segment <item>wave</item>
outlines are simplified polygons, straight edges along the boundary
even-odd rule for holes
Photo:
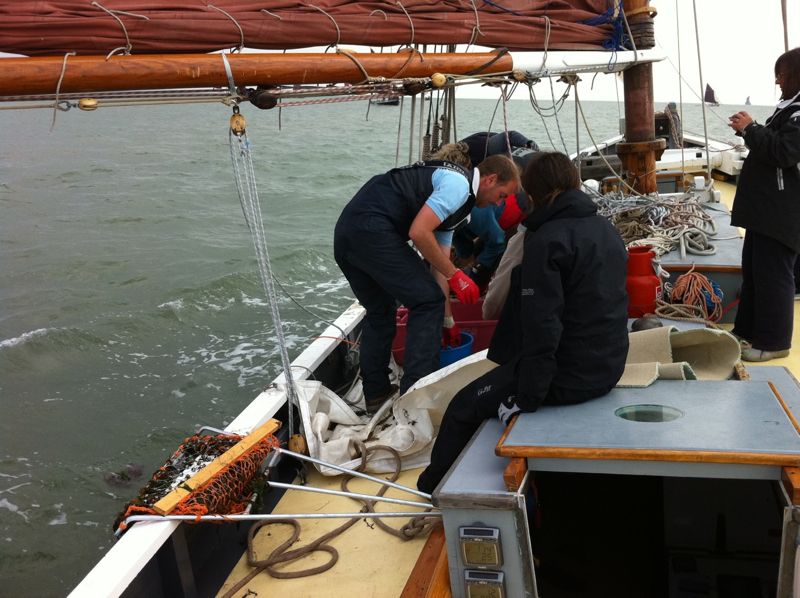
[[[8,350],[16,348],[26,348],[37,349],[44,345],[52,347],[67,347],[75,349],[80,349],[106,345],[106,340],[79,328],[58,328],[41,328],[26,332],[18,336],[0,341],[0,351]]]
[[[24,343],[34,338],[43,336],[57,329],[41,328],[27,332],[26,332],[19,336],[1,341],[0,342],[0,350],[16,346]]]

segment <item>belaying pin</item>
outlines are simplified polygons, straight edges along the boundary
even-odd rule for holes
[[[242,136],[246,131],[246,121],[243,115],[240,114],[238,106],[233,106],[233,114],[230,119],[230,128],[233,133],[238,136]]]

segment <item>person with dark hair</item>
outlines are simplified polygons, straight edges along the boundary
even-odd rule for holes
[[[389,366],[392,342],[396,331],[396,310],[398,301],[408,309],[408,317],[404,372],[399,389],[402,394],[417,380],[437,369],[444,313],[443,280],[463,303],[473,303],[479,299],[478,289],[472,281],[452,264],[449,258],[452,229],[469,214],[472,207],[499,203],[519,187],[519,172],[511,159],[493,155],[472,171],[450,161],[434,160],[393,169],[369,180],[343,209],[334,230],[334,257],[366,313],[362,325],[360,362],[367,413],[375,413],[385,401],[394,397],[398,389],[389,383]],[[410,239],[430,266],[430,270],[408,242]],[[441,285],[432,271],[441,276]]]
[[[623,241],[608,220],[597,214],[596,206],[588,196],[579,190],[580,180],[576,169],[568,157],[562,153],[542,152],[531,159],[522,175],[522,185],[532,201],[532,212],[527,218],[522,264],[512,270],[511,288],[489,348],[488,358],[499,365],[461,389],[450,402],[443,417],[432,452],[430,465],[420,475],[417,485],[421,491],[432,492],[484,419],[498,416],[506,425],[517,412],[534,412],[542,405],[566,405],[580,403],[605,395],[616,385],[624,370],[628,347],[626,274],[627,254]]]
[[[742,253],[742,287],[733,333],[743,341],[742,360],[752,362],[762,362],[789,355],[792,340],[795,285],[795,268],[800,248],[800,47],[781,54],[774,66],[776,82],[781,91],[781,99],[774,112],[763,125],[756,123],[746,111],[740,111],[730,117],[729,126],[742,136],[749,150],[740,174],[731,214],[731,224],[746,229]]]
[[[476,166],[488,156],[502,154],[510,155],[515,149],[522,148],[539,151],[538,145],[532,140],[517,131],[508,131],[494,132],[486,131],[474,133],[460,141],[466,143],[469,149],[469,153],[473,166]]]

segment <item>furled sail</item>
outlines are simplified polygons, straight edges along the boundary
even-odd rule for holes
[[[518,50],[619,49],[623,29],[619,0],[514,0],[471,2],[463,0],[380,0],[362,1],[334,0],[286,1],[240,0],[190,1],[165,3],[159,0],[54,0],[46,2],[22,0],[0,3],[0,51],[26,55],[103,54],[123,50],[134,53],[202,53],[241,47],[264,49],[290,49],[341,44],[384,46],[411,44],[472,44]]]

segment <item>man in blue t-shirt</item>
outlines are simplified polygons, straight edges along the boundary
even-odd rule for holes
[[[405,354],[404,373],[399,390],[402,394],[419,379],[437,369],[444,312],[444,294],[431,269],[443,277],[461,303],[475,303],[479,297],[478,287],[449,261],[449,248],[454,227],[468,215],[472,206],[498,205],[519,187],[519,170],[509,158],[494,155],[471,172],[451,162],[431,161],[393,169],[368,181],[345,207],[337,222],[334,233],[334,257],[366,312],[362,325],[360,361],[367,412],[373,413],[396,392],[389,382],[389,362],[394,335],[397,302],[403,304],[409,311]],[[410,239],[430,269],[409,244]]]

